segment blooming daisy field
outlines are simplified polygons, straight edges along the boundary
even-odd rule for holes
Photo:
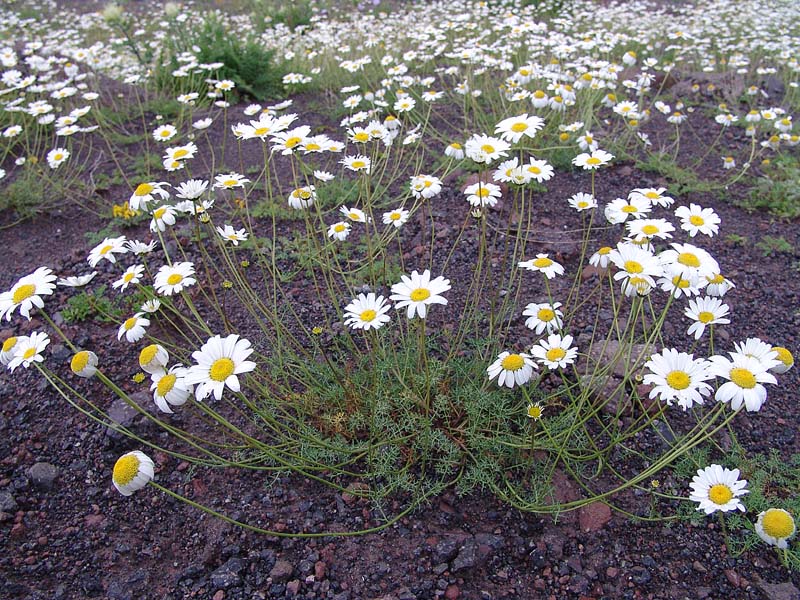
[[[800,598],[798,386],[800,161],[793,119],[800,109],[800,7],[791,1],[691,2],[556,0],[385,2],[233,0],[224,2],[14,1],[0,7],[0,535],[0,598],[398,598]]]

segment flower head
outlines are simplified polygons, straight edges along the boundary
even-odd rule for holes
[[[609,163],[614,157],[613,155],[603,150],[598,149],[593,151],[590,153],[584,153],[580,154],[573,159],[572,162],[575,166],[581,167],[586,170],[595,170]]]
[[[224,338],[218,335],[213,336],[202,346],[200,350],[193,353],[192,357],[198,364],[189,367],[185,376],[185,384],[190,385],[195,385],[195,395],[198,400],[202,400],[213,393],[215,399],[220,400],[226,386],[234,392],[241,391],[238,375],[253,371],[256,367],[256,363],[246,360],[253,351],[251,344],[247,339],[239,339],[238,334],[231,334]]]
[[[106,238],[99,244],[92,249],[89,254],[87,260],[91,267],[95,267],[101,260],[105,259],[112,263],[116,263],[115,253],[123,254],[128,252],[125,235],[113,238]]]
[[[755,524],[755,531],[763,541],[770,545],[783,549],[788,548],[788,540],[793,537],[796,531],[796,525],[793,517],[788,511],[777,508],[771,508],[760,513]]]
[[[715,398],[719,401],[725,403],[730,402],[732,410],[739,410],[744,403],[748,412],[758,411],[766,400],[767,392],[764,383],[776,384],[777,380],[758,359],[737,353],[730,353],[731,359],[720,356],[713,356],[709,359],[712,364],[711,373],[716,376],[728,380],[716,390]]]
[[[674,349],[664,349],[661,354],[653,354],[645,366],[650,372],[644,375],[643,382],[654,387],[649,394],[650,399],[657,397],[671,406],[675,401],[684,411],[696,404],[703,404],[704,397],[709,395],[712,390],[711,386],[705,382],[714,377],[709,371],[709,363],[703,359],[694,359],[693,355],[680,352]]]
[[[542,365],[552,369],[565,368],[569,365],[575,362],[577,355],[577,348],[572,347],[572,343],[573,339],[571,335],[562,336],[558,334],[555,333],[548,335],[547,339],[540,340],[539,343],[531,348],[530,354],[538,360]]]
[[[192,387],[185,382],[186,369],[179,365],[175,365],[167,371],[157,371],[151,374],[152,389],[154,402],[159,410],[166,413],[173,413],[171,407],[183,405],[188,399],[192,392]]]
[[[131,317],[122,322],[118,330],[118,339],[122,340],[123,335],[129,343],[134,343],[140,340],[145,334],[146,329],[150,324],[150,320],[142,316],[142,313],[137,313]]]
[[[138,490],[146,486],[146,484],[154,478],[154,463],[148,456],[139,451],[133,451],[125,454],[118,459],[115,464],[113,469],[112,480],[114,486],[123,496],[129,496]]]
[[[391,307],[382,295],[376,297],[375,293],[371,292],[367,294],[362,293],[349,304],[345,308],[345,324],[355,329],[361,329],[366,330],[379,328],[390,321],[390,317],[386,314]]]
[[[163,265],[156,274],[154,282],[154,287],[159,294],[167,296],[179,293],[186,287],[196,284],[194,267],[192,262],[177,262],[170,265]]]
[[[70,369],[77,376],[85,378],[91,378],[97,371],[97,366],[99,361],[97,355],[93,352],[84,350],[75,353],[70,362]]]
[[[547,329],[548,334],[553,333],[561,329],[563,313],[558,309],[563,305],[559,302],[551,304],[549,303],[529,303],[524,310],[522,314],[529,317],[525,323],[528,328],[534,330],[536,334],[540,334]]]
[[[19,279],[9,291],[0,294],[0,318],[5,317],[9,322],[14,311],[18,306],[20,314],[30,320],[31,318],[30,312],[33,307],[40,308],[44,306],[42,295],[51,295],[55,289],[55,282],[57,278],[48,267],[40,267],[30,274]]]
[[[549,280],[564,273],[564,267],[560,264],[550,259],[548,254],[539,253],[534,259],[519,262],[518,266],[526,269],[530,271],[537,271],[543,273]]]
[[[43,332],[34,332],[28,337],[20,337],[14,347],[14,354],[6,366],[12,372],[20,365],[28,369],[33,362],[43,362],[43,357],[41,354],[50,342],[49,336]]]
[[[745,508],[739,498],[748,493],[747,487],[747,481],[738,479],[740,473],[738,469],[730,470],[719,465],[713,464],[703,469],[699,469],[693,478],[690,485],[692,492],[690,496],[691,500],[699,503],[698,510],[702,510],[708,515],[717,511],[728,512],[734,510],[740,510],[744,512]]]
[[[497,358],[487,369],[487,373],[490,380],[497,378],[497,382],[500,387],[505,386],[512,389],[515,385],[521,385],[529,381],[533,372],[537,367],[529,354],[523,353],[511,353],[504,350]]]
[[[451,289],[450,281],[442,276],[430,280],[430,271],[426,269],[421,275],[415,269],[410,276],[402,275],[401,282],[393,285],[391,289],[393,293],[390,297],[391,300],[396,301],[395,308],[399,309],[407,307],[407,315],[409,319],[417,315],[421,318],[426,318],[427,308],[430,304],[447,304],[447,300],[441,294]]]

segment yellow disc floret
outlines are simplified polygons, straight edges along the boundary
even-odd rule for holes
[[[757,383],[756,379],[752,372],[747,369],[741,368],[732,368],[729,374],[731,381],[741,388],[746,389],[751,389],[755,387]]]
[[[784,539],[790,537],[795,530],[795,524],[791,514],[784,510],[772,508],[765,511],[762,521],[762,526],[765,533],[770,536],[779,539]]]
[[[18,287],[14,292],[12,296],[12,302],[15,304],[19,304],[34,295],[36,291],[36,286],[33,284],[23,284]]]
[[[420,302],[425,300],[429,298],[431,294],[429,290],[424,288],[417,288],[411,292],[409,296],[412,301],[416,302]]]
[[[516,371],[521,369],[525,365],[524,359],[521,355],[517,354],[509,354],[508,356],[502,359],[501,364],[502,368],[508,371]]]
[[[120,457],[115,464],[113,471],[113,480],[120,485],[127,485],[135,478],[139,471],[140,461],[133,453]]]
[[[689,375],[683,371],[676,370],[669,372],[665,378],[667,385],[676,390],[683,390],[689,387],[691,381]]]
[[[230,358],[224,357],[216,360],[212,365],[209,371],[209,375],[212,380],[219,382],[223,382],[234,373],[235,366],[234,362]]]
[[[73,372],[77,374],[81,372],[85,369],[89,362],[89,356],[90,356],[88,351],[78,351],[72,358],[70,363],[70,367]]]
[[[733,493],[727,485],[721,484],[715,484],[709,489],[708,496],[711,501],[718,505],[726,505],[733,497]]]

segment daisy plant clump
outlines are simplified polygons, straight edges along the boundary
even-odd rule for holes
[[[352,27],[320,18],[299,34],[240,33],[269,54],[279,52],[292,67],[282,85],[319,85],[336,102],[324,127],[295,108],[291,97],[279,103],[233,103],[256,89],[177,35],[191,16],[171,7],[164,26],[175,30],[170,68],[156,67],[157,87],[173,90],[178,109],[148,125],[142,142],[146,166],[134,173],[122,154],[113,158],[126,186],[127,209],[150,221],[138,239],[106,232],[86,251],[86,268],[63,274],[42,266],[0,293],[0,316],[20,333],[4,340],[0,360],[8,371],[35,370],[83,413],[103,424],[110,421],[92,386],[102,386],[168,435],[147,440],[159,466],[135,447],[110,468],[112,484],[124,495],[150,487],[219,515],[153,480],[181,460],[203,468],[241,469],[260,479],[287,470],[343,490],[348,487],[384,509],[386,527],[444,489],[487,490],[518,510],[556,514],[600,500],[616,509],[620,491],[646,492],[662,508],[677,499],[646,483],[742,419],[756,419],[795,360],[783,340],[730,340],[728,327],[736,318],[736,284],[706,246],[725,226],[714,210],[644,181],[621,189],[620,162],[638,158],[667,173],[666,156],[678,160],[681,137],[696,116],[692,106],[665,104],[657,89],[677,65],[652,51],[655,32],[674,28],[658,10],[640,33],[610,36],[592,23],[626,21],[624,9],[577,3],[576,14],[551,30],[519,7],[487,29],[485,7],[463,8],[466,26],[454,31],[413,7],[362,40],[353,38]],[[91,335],[71,339],[57,323],[55,298],[73,293],[71,287],[110,285],[125,309],[103,335],[135,366],[147,400],[107,374],[112,360]],[[698,464],[689,499],[705,514],[741,512],[748,489],[740,470]],[[759,119],[739,119],[730,108],[717,107],[720,132],[743,121],[755,128],[747,162],[792,143],[791,115],[754,107]],[[9,106],[26,124],[55,110],[33,99],[39,88],[21,72],[3,74],[4,87],[32,98]],[[784,515],[765,510],[756,527],[763,539],[787,544],[794,532]],[[60,141],[41,154],[48,169],[61,173],[84,150]],[[119,69],[132,87],[150,75],[142,55]],[[554,478],[571,478],[583,494],[574,500],[557,501]],[[569,250],[554,242],[544,223],[558,210]],[[655,150],[645,125],[658,120],[674,135]],[[48,346],[55,338],[72,352],[67,365],[56,364]],[[105,20],[121,36],[133,23],[116,9]],[[669,37],[676,49],[710,46],[675,33]],[[96,121],[109,147],[116,129],[100,115]],[[547,188],[558,180],[571,188],[556,199]],[[489,37],[478,47],[467,33],[479,27]],[[0,59],[37,64],[7,49]],[[722,174],[730,184],[745,171],[731,168]],[[143,432],[117,427],[141,445]],[[224,123],[218,144],[205,132]],[[701,71],[720,66],[699,57]],[[46,331],[28,331],[34,316]],[[224,31],[224,23],[214,22],[208,34]],[[21,135],[10,123],[3,136]],[[268,526],[242,524],[275,535]]]

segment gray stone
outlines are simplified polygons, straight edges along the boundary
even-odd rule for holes
[[[45,491],[50,490],[53,486],[54,482],[58,475],[58,469],[52,464],[44,462],[37,462],[27,470],[27,476],[30,482],[36,489]]]
[[[0,512],[4,512],[9,513],[16,511],[18,506],[16,502],[10,492],[4,491],[0,491]]]
[[[225,563],[213,572],[210,577],[213,587],[220,589],[226,589],[239,586],[242,581],[239,574],[244,567],[244,562],[238,558],[231,558]]]
[[[763,591],[768,600],[798,600],[800,597],[800,590],[790,582],[775,584],[770,583],[760,579],[757,582],[757,586]]]
[[[292,564],[285,560],[277,560],[270,572],[270,576],[273,582],[287,582],[291,577],[294,571]]]
[[[458,554],[452,563],[451,567],[454,572],[475,567],[478,563],[478,556],[479,544],[473,539],[468,539],[461,547]]]
[[[128,427],[132,424],[135,417],[139,414],[137,410],[131,406],[121,398],[116,398],[112,404],[107,413],[110,420],[117,425],[123,427]],[[107,435],[115,439],[122,436],[114,427],[109,426],[106,431]]]

